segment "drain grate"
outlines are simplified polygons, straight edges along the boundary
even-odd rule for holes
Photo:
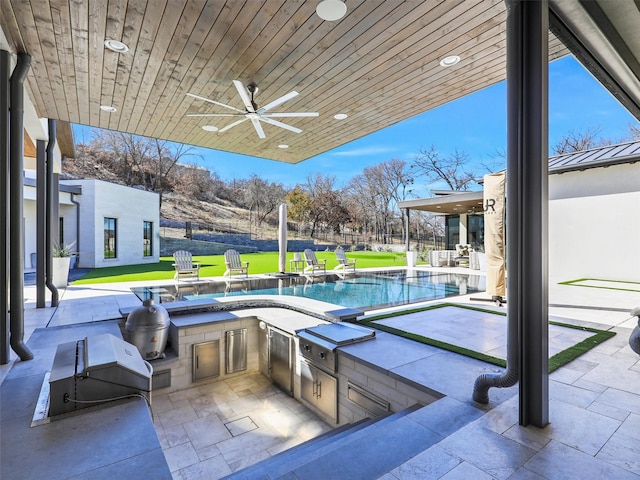
[[[225,423],[225,426],[231,435],[235,437],[254,430],[259,427],[254,423],[250,417],[246,416],[231,422]]]

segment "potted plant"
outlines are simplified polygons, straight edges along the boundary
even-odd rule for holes
[[[73,246],[75,242],[70,243],[72,244],[61,245],[55,244],[52,253],[52,283],[57,288],[63,288],[67,286],[68,282],[68,277]]]
[[[411,268],[411,267],[415,267],[417,263],[418,252],[411,250],[407,250],[406,253],[407,266]]]

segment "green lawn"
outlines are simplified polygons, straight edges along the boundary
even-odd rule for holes
[[[73,285],[100,283],[108,283],[153,280],[172,280],[174,275],[173,257],[161,257],[160,263],[98,268],[91,271],[79,280],[73,281]],[[347,257],[357,259],[356,268],[362,268],[398,266],[406,266],[405,253],[359,251],[357,252],[347,252]],[[241,260],[250,262],[249,269],[250,274],[278,272],[278,252],[266,252],[264,253],[241,254]],[[211,255],[209,256],[194,256],[194,262],[201,263],[200,276],[205,277],[222,276],[225,270],[224,255]],[[319,260],[327,259],[327,270],[331,270],[338,264],[333,252],[320,251],[315,253]],[[291,251],[287,256],[287,270],[289,270],[289,261],[294,257]]]

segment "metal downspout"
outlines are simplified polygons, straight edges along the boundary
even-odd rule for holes
[[[2,192],[2,199],[0,209],[0,258],[5,266],[9,266],[8,245],[8,238],[9,176],[9,103],[10,95],[9,91],[10,63],[10,52],[1,49],[0,54],[0,192]],[[0,273],[0,364],[8,364],[10,360],[9,333],[9,289],[8,268],[1,268]]]
[[[508,307],[508,369],[502,376],[478,376],[474,391],[474,400],[488,402],[487,389],[492,386],[508,386],[519,380],[519,425],[533,425],[541,429],[549,423],[548,341],[548,22],[548,0],[534,2],[519,0],[507,0],[507,103],[508,119],[507,192],[508,200],[507,215],[508,281],[509,302]]]
[[[56,142],[56,137],[57,133],[55,120],[48,119],[48,134],[49,140],[46,151],[46,188],[45,238],[46,280],[45,284],[51,292],[51,307],[56,307],[59,303],[59,293],[52,281],[53,276],[52,255],[52,237],[54,216],[53,171],[54,162],[53,153]]]
[[[519,190],[517,183],[511,189],[509,183],[513,182],[517,173],[514,169],[519,153],[519,138],[521,125],[519,117],[520,109],[520,86],[524,80],[522,71],[520,67],[520,57],[523,46],[518,20],[513,13],[513,4],[507,0],[507,24],[506,28],[507,36],[507,132],[507,191],[513,200],[515,195]],[[493,387],[503,388],[515,385],[519,379],[519,330],[517,302],[510,297],[507,307],[507,369],[501,374],[483,374],[476,378],[473,391],[473,400],[486,405],[489,401],[488,390]],[[511,297],[516,297],[518,285],[515,258],[516,250],[510,248],[515,244],[511,241],[517,232],[515,228],[507,228],[507,247],[510,253],[507,259],[507,292],[515,292]],[[507,210],[507,225],[512,226],[518,224],[516,201],[510,201]]]
[[[36,271],[36,308],[44,308],[46,305],[46,293],[45,289],[46,275],[46,171],[45,140],[37,140],[36,153],[37,166],[36,167]]]
[[[409,230],[410,226],[410,210],[408,207],[406,210],[406,250],[410,252],[410,234]]]
[[[24,343],[24,249],[23,226],[23,206],[24,196],[23,192],[24,148],[24,80],[30,67],[31,58],[28,54],[18,53],[17,63],[10,80],[10,163],[9,167],[10,181],[10,226],[9,231],[10,261],[10,346],[22,361],[33,359],[33,355]]]

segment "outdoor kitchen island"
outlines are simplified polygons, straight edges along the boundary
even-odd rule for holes
[[[11,473],[21,472],[19,478],[111,478],[135,471],[138,478],[171,478],[170,465],[163,453],[164,447],[154,428],[153,419],[143,400],[131,400],[98,409],[85,409],[83,413],[31,428],[31,421],[45,373],[50,370],[57,345],[87,336],[103,333],[120,334],[119,320],[107,320],[66,326],[39,328],[31,336],[27,345],[38,353],[35,361],[15,363],[2,385],[2,403],[13,407],[3,409],[2,430],[2,471],[12,478]],[[411,412],[397,422],[384,424],[383,432],[322,459],[322,469],[315,463],[313,470],[331,473],[354,462],[361,474],[352,478],[376,478],[377,472],[386,471],[449,435],[516,393],[517,388],[501,389],[493,394],[491,405],[478,406],[471,401],[471,390],[475,376],[495,369],[487,364],[382,332],[376,332],[375,339],[336,347],[338,363],[339,423],[341,429],[361,408],[349,400],[349,382],[390,403],[390,409],[395,412],[405,404],[396,401],[413,388],[428,398],[446,397]],[[221,376],[240,380],[261,369],[260,337],[265,338],[269,328],[277,329],[295,339],[295,331],[329,322],[320,318],[320,311],[302,313],[296,304],[285,308],[254,304],[252,308],[236,308],[225,311],[172,316],[172,321],[181,339],[195,343],[225,336],[225,331],[246,328],[257,335],[258,339],[247,338],[248,353],[247,370],[229,374],[221,367]],[[151,361],[155,372],[162,372],[164,362],[178,364],[178,355],[168,355],[167,359]],[[366,445],[366,460],[350,460],[360,445]],[[202,385],[222,383],[213,377],[196,383]],[[167,397],[154,389],[152,404],[160,397]],[[191,384],[192,364],[184,372]],[[153,415],[163,415],[158,402]],[[182,393],[175,382],[172,387],[179,397]],[[296,352],[293,362],[302,362]],[[20,391],[19,399],[11,394]],[[186,357],[191,361],[192,351]],[[294,382],[294,391],[300,386]]]
[[[381,363],[394,354],[393,336],[384,335],[379,339],[379,332],[340,320],[344,318],[352,320],[363,312],[351,309],[341,309],[323,302],[305,302],[303,307],[295,297],[279,297],[277,302],[255,298],[200,305],[201,311],[211,307],[214,311],[184,312],[177,306],[170,307],[171,323],[169,331],[169,345],[172,350],[165,360],[154,360],[154,393],[161,394],[259,371],[289,395],[300,401],[333,427],[399,411],[417,404],[427,405],[442,397],[440,393],[426,386],[388,371]],[[353,348],[365,343],[370,344],[368,348]]]

